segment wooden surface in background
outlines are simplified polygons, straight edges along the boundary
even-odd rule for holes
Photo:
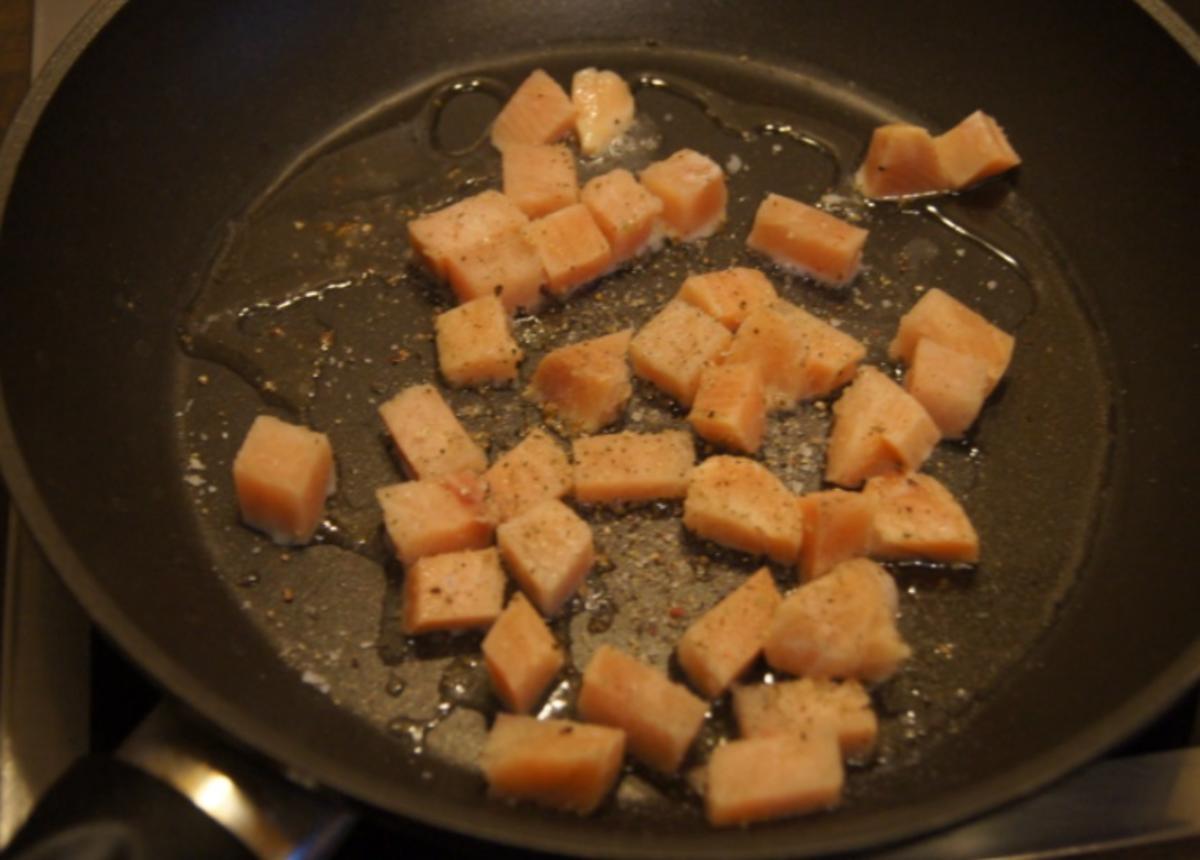
[[[0,0],[0,133],[6,130],[29,86],[30,72],[33,0]]]
[[[31,57],[33,0],[0,0],[0,138],[7,129],[29,86]],[[5,561],[7,547],[7,517],[8,497],[6,488],[0,479],[0,565]]]

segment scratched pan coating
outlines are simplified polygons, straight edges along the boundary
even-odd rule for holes
[[[1017,336],[1013,366],[967,441],[940,444],[926,468],[954,490],[980,531],[984,558],[975,570],[893,567],[901,586],[901,629],[916,653],[910,664],[873,694],[883,722],[878,756],[850,770],[842,816],[888,807],[934,778],[926,764],[948,738],[971,731],[974,716],[1052,625],[1083,557],[1107,472],[1111,391],[1101,338],[1039,219],[1007,176],[961,196],[907,205],[867,205],[850,191],[850,178],[873,126],[896,119],[929,121],[814,72],[785,71],[737,58],[658,47],[558,50],[496,60],[467,73],[425,81],[322,136],[283,175],[262,177],[260,196],[233,222],[180,324],[180,348],[186,353],[175,412],[192,510],[213,567],[244,614],[306,683],[393,743],[411,772],[448,797],[479,797],[484,789],[472,766],[496,707],[478,654],[479,634],[406,638],[399,629],[403,574],[385,547],[373,491],[401,475],[375,408],[406,385],[437,380],[431,318],[452,305],[452,295],[413,264],[403,228],[410,217],[499,184],[499,160],[483,133],[506,93],[536,64],[566,83],[574,69],[595,64],[618,69],[636,88],[638,123],[617,154],[580,165],[581,180],[618,165],[635,169],[687,145],[725,166],[730,193],[729,220],[714,238],[692,245],[672,245],[536,316],[519,318],[514,331],[527,354],[516,386],[482,392],[442,389],[462,421],[494,458],[543,421],[522,391],[541,355],[558,345],[645,323],[692,272],[745,264],[765,269],[783,296],[836,323],[868,345],[868,362],[890,369],[885,349],[900,316],[928,287],[941,286]],[[554,628],[572,657],[544,712],[570,715],[580,669],[598,643],[613,643],[681,677],[669,654],[685,626],[759,565],[759,561],[702,544],[683,531],[676,502],[617,509],[580,509],[594,530],[600,564]],[[253,416],[263,410],[317,427],[332,436],[340,479],[316,547],[285,552],[238,524],[229,465]],[[863,272],[848,290],[831,290],[774,269],[743,246],[754,209],[768,190],[824,205],[870,229]],[[684,785],[631,765],[614,797],[586,827],[683,830],[696,826],[701,807]],[[761,458],[797,493],[820,488],[829,403],[818,401],[772,418]],[[619,429],[652,430],[686,426],[680,409],[641,380]],[[697,763],[732,726],[727,706],[717,704],[688,763]],[[1048,495],[1058,496],[1053,523],[1039,514]],[[774,570],[781,587],[795,585],[792,570]],[[537,819],[547,814],[518,808],[511,815]]]

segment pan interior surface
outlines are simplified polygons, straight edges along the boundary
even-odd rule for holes
[[[1065,5],[1021,2],[998,12],[946,2],[912,7],[849,2],[781,23],[774,7],[696,2],[693,14],[666,21],[655,3],[549,3],[507,11],[503,26],[426,3],[418,29],[406,4],[365,4],[357,17],[320,4],[248,2],[214,10],[142,3],[120,9],[51,96],[23,150],[5,149],[12,180],[0,241],[0,410],[5,478],[47,552],[90,613],[148,672],[233,738],[307,777],[394,814],[499,842],[595,856],[791,856],[850,850],[919,834],[1035,789],[1102,750],[1196,676],[1200,593],[1181,574],[1192,565],[1181,541],[1196,501],[1194,415],[1173,371],[1193,371],[1195,306],[1190,211],[1200,191],[1187,142],[1200,133],[1193,68],[1132,4],[1104,6],[1086,29]],[[704,247],[675,247],[518,327],[528,372],[543,352],[567,340],[645,321],[690,270],[756,261],[743,250],[750,214],[766,190],[817,201],[872,228],[864,276],[843,295],[771,272],[783,294],[864,339],[878,364],[897,319],[925,286],[944,286],[1017,335],[1015,364],[967,445],[942,445],[929,468],[960,495],[983,536],[984,561],[976,572],[901,568],[903,627],[918,657],[875,696],[885,719],[879,759],[852,772],[840,811],[731,833],[708,831],[684,786],[632,769],[602,813],[583,820],[489,802],[471,766],[492,708],[470,638],[408,641],[397,632],[400,573],[386,562],[372,490],[400,477],[373,408],[403,385],[435,376],[429,317],[451,300],[410,265],[402,228],[408,216],[496,183],[497,159],[477,137],[505,95],[535,65],[563,81],[581,65],[611,66],[638,84],[639,126],[620,162],[632,167],[690,145],[724,165],[732,194],[729,225]],[[754,566],[748,559],[712,552],[681,534],[676,508],[589,513],[606,559],[557,631],[580,663],[598,642],[613,641],[662,662],[684,624]],[[873,125],[900,117],[942,130],[978,106],[998,116],[1027,162],[1017,175],[927,207],[861,206],[846,188]],[[251,418],[262,410],[314,423],[333,436],[341,484],[319,546],[285,554],[238,524],[227,467]],[[765,458],[796,490],[816,487],[828,411],[811,405],[776,419]],[[515,392],[451,393],[451,403],[495,454],[539,416]],[[642,388],[625,426],[650,429],[681,423],[671,405]],[[616,43],[562,45],[583,14],[596,15]],[[717,706],[696,760],[729,723]],[[575,676],[569,672],[551,702],[569,707]],[[910,35],[871,41],[861,30],[865,20],[881,33]],[[1128,93],[1119,110],[1104,110],[1108,93]]]
[[[944,739],[969,730],[977,704],[1022,660],[1054,616],[1083,557],[1106,469],[1110,391],[1098,336],[1033,213],[1005,179],[954,199],[870,206],[852,192],[851,177],[872,127],[897,117],[843,85],[718,55],[644,47],[564,51],[510,59],[424,85],[375,107],[315,143],[234,225],[181,325],[185,360],[176,411],[197,532],[235,600],[296,675],[395,743],[409,759],[407,770],[471,801],[483,790],[472,768],[495,710],[476,635],[405,637],[399,627],[403,574],[382,539],[374,491],[401,476],[376,409],[405,385],[438,381],[431,318],[454,304],[452,295],[422,272],[407,250],[406,220],[499,183],[499,156],[486,140],[487,125],[507,94],[536,63],[563,80],[587,64],[616,68],[636,84],[638,123],[612,154],[581,162],[580,182],[618,166],[635,171],[685,146],[707,153],[726,168],[730,193],[729,221],[712,240],[674,245],[515,325],[525,355],[520,382],[509,389],[446,392],[465,425],[494,458],[544,421],[523,391],[540,356],[560,345],[643,324],[664,305],[688,273],[763,262],[744,247],[754,210],[767,191],[816,202],[871,229],[865,271],[848,290],[830,289],[768,267],[783,296],[836,323],[869,346],[869,362],[882,365],[899,318],[929,287],[943,287],[1018,336],[1019,349],[1010,376],[968,441],[941,445],[927,468],[956,492],[979,528],[986,553],[978,571],[901,567],[903,632],[919,655],[899,676],[876,691],[884,732],[873,763],[852,770],[843,818],[885,808],[925,779]],[[608,642],[667,669],[675,642],[687,625],[762,562],[702,545],[683,531],[678,503],[584,511],[595,533],[601,565],[555,625],[571,664],[541,713],[571,715],[581,669],[597,645]],[[339,461],[339,485],[316,548],[283,551],[238,525],[229,467],[253,414],[266,410],[329,432]],[[653,828],[682,834],[695,826],[700,808],[684,783],[633,766],[606,811],[583,827]],[[796,493],[819,489],[830,409],[821,401],[772,418],[762,458]],[[646,432],[686,426],[681,409],[641,380],[621,428]],[[727,705],[718,704],[691,764],[734,730]],[[1037,528],[1039,501],[1068,481],[1075,487],[1059,501],[1054,529]],[[775,570],[781,587],[795,586],[794,571]]]

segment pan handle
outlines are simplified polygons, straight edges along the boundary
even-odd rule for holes
[[[175,704],[160,705],[121,747],[115,758],[88,756],[76,763],[47,793],[2,856],[6,860],[125,860],[157,858],[310,858],[328,857],[354,820],[352,814],[340,804],[299,787],[214,740],[210,730],[194,725]]]

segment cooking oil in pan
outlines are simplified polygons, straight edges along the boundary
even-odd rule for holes
[[[754,210],[769,190],[812,202],[870,229],[863,274],[846,290],[830,290],[765,266],[781,293],[865,342],[870,362],[889,369],[885,351],[899,318],[929,287],[942,286],[1018,337],[1013,366],[968,441],[941,444],[927,467],[959,496],[982,535],[983,562],[973,571],[900,566],[902,629],[916,656],[898,676],[873,692],[883,720],[879,750],[847,783],[851,804],[891,796],[941,735],[969,728],[972,707],[1020,663],[1049,623],[1079,564],[1104,470],[1108,392],[1094,330],[1034,211],[1007,177],[964,195],[902,204],[864,202],[849,183],[872,127],[898,116],[843,84],[740,60],[641,46],[565,52],[538,60],[562,81],[576,68],[597,64],[619,69],[635,87],[639,115],[630,134],[605,156],[579,161],[581,181],[620,165],[635,170],[688,145],[724,165],[730,194],[728,223],[714,238],[690,246],[671,245],[560,305],[516,320],[515,333],[527,355],[516,387],[445,393],[457,415],[493,457],[543,420],[521,393],[540,356],[561,344],[646,322],[691,272],[737,265],[764,266],[743,244]],[[422,96],[386,103],[317,140],[237,220],[180,325],[180,341],[194,368],[179,414],[184,448],[207,467],[189,487],[217,569],[254,623],[306,680],[410,750],[426,773],[467,770],[495,708],[478,655],[479,635],[408,638],[398,629],[403,573],[382,540],[374,490],[400,477],[375,408],[405,385],[437,379],[431,320],[454,300],[410,259],[404,223],[424,212],[499,183],[499,158],[486,142],[487,123],[531,64],[523,57],[429,86]],[[554,626],[572,661],[540,710],[543,716],[571,714],[580,670],[598,644],[614,643],[678,675],[670,654],[686,626],[757,567],[758,561],[704,544],[681,530],[678,503],[620,509],[580,509],[593,527],[600,564]],[[252,416],[265,408],[329,433],[338,461],[339,487],[316,547],[283,551],[238,524],[228,467]],[[830,403],[819,401],[772,418],[761,458],[796,493],[819,488]],[[615,802],[664,814],[696,816],[687,784],[631,769]],[[640,381],[622,427],[647,431],[683,426],[680,408]],[[716,704],[693,754],[696,762],[733,729],[726,704]],[[775,569],[781,587],[795,586],[794,572]]]

